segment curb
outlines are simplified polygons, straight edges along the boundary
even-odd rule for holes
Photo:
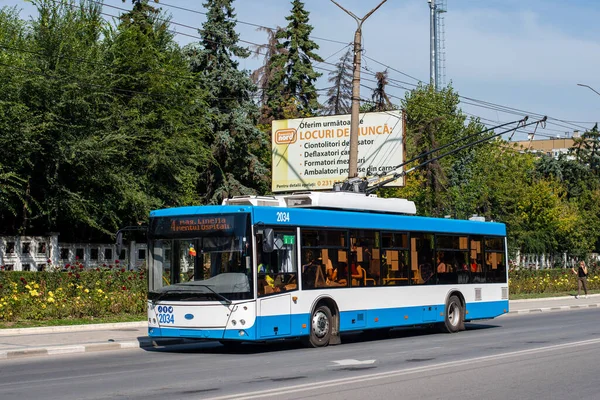
[[[147,320],[137,322],[112,323],[102,324],[74,325],[51,326],[45,327],[21,328],[14,328],[0,329],[0,336],[12,336],[30,334],[60,333],[69,332],[90,331],[111,329],[134,328],[146,328],[148,324]]]
[[[576,300],[575,295],[571,296],[563,296],[555,297],[539,298],[527,299],[509,300],[510,303],[524,303],[540,301],[544,301],[565,300]],[[599,297],[600,300],[600,294],[591,294],[587,296],[590,298]]]
[[[72,345],[54,346],[43,348],[33,348],[8,350],[0,351],[0,359],[12,359],[26,357],[53,355],[70,354],[127,349],[131,349],[140,348],[144,349],[151,348],[157,348],[165,346],[185,344],[186,339],[169,339],[156,341],[149,338],[143,340],[135,341],[113,342],[93,343],[82,345]]]
[[[600,307],[600,304],[589,304],[585,305],[576,305],[566,306],[550,307],[536,308],[520,310],[513,311],[509,311],[508,315],[535,313],[554,311],[561,311],[575,309],[597,308]]]

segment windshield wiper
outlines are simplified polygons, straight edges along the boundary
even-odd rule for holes
[[[167,290],[159,294],[157,298],[152,300],[153,304],[155,304],[162,299],[167,295],[172,294],[193,294],[193,291],[187,290],[181,290],[174,289],[170,290]],[[199,286],[204,287],[214,294],[218,298],[224,302],[228,305],[232,304],[232,301],[214,290],[208,285],[195,283],[194,286]],[[194,296],[190,297],[184,300],[190,300],[194,298]]]
[[[188,291],[178,290],[172,289],[174,290],[166,290],[160,293],[156,298],[152,300],[153,304],[155,304],[169,294],[175,294],[175,293],[179,294],[188,293]]]
[[[213,293],[218,297],[224,301],[225,303],[229,305],[232,304],[232,301],[224,296],[218,293],[207,285],[203,284],[196,284],[199,286],[205,287]]]

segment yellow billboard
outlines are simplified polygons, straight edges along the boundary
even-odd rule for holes
[[[272,192],[286,192],[302,190],[331,190],[335,182],[342,181],[348,177],[351,115],[336,115],[331,116],[272,121]],[[359,177],[395,171],[397,166],[404,161],[404,119],[401,111],[360,113],[357,162]],[[386,186],[403,186],[403,179],[400,179]]]

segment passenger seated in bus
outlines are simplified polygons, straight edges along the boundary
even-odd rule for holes
[[[305,272],[306,269],[308,269],[313,266],[313,255],[312,251],[306,251],[305,254],[303,262],[304,262],[302,268],[302,272]]]
[[[472,273],[479,272],[479,268],[477,263],[476,262],[475,258],[472,258],[471,261],[470,268]]]
[[[268,286],[273,289],[274,287],[275,289],[275,279],[269,274],[272,272],[268,264],[261,259],[260,263],[258,265],[258,275],[259,287],[261,283],[261,279],[264,283],[263,286]]]
[[[364,286],[365,282],[366,275],[366,271],[359,265],[353,264],[351,266],[352,276],[351,274],[352,280],[352,286]]]
[[[348,272],[347,267],[347,263],[343,262],[339,262],[338,268],[334,269],[332,280],[337,283],[345,286],[347,283],[347,278]]]
[[[333,266],[331,259],[328,259],[326,263],[324,264],[325,266],[326,278],[329,280],[333,280],[334,269]]]
[[[419,268],[421,272],[421,275],[422,283],[428,283],[429,279],[434,275],[431,263],[424,263],[419,265]]]
[[[302,267],[302,275],[303,287],[306,288],[311,289],[316,287],[317,280],[322,273],[317,272],[320,267],[318,260],[313,260],[313,255],[311,251],[307,251],[305,254],[305,258],[304,263]],[[323,278],[323,286],[326,282],[322,276],[319,278]]]
[[[447,267],[443,260],[443,253],[442,255],[441,253],[437,255],[437,273],[444,273],[448,272]]]

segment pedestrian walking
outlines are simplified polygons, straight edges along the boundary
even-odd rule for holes
[[[585,298],[587,298],[587,280],[588,270],[586,265],[584,261],[580,261],[579,264],[577,271],[576,272],[574,267],[572,268],[572,272],[577,275],[578,288],[578,292],[576,297],[574,298],[578,299],[580,295],[581,288],[583,287],[585,295],[584,299]]]

